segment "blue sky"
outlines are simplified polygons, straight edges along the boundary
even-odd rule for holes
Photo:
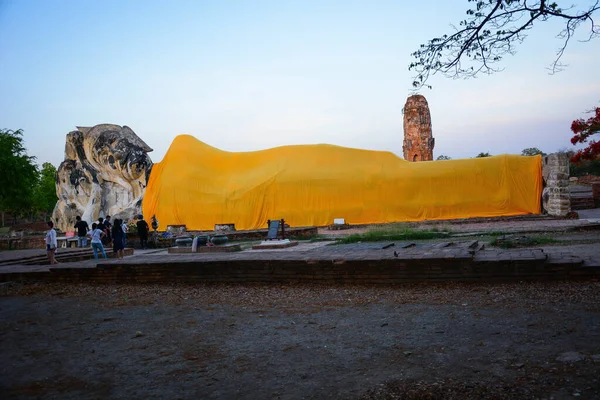
[[[65,135],[76,127],[110,123],[129,126],[154,149],[151,158],[160,162],[176,134],[188,133],[213,146],[230,151],[248,151],[289,144],[322,143],[394,152],[402,157],[402,108],[411,90],[410,53],[431,38],[450,31],[450,24],[459,22],[469,5],[466,0],[374,1],[285,0],[205,1],[65,1],[0,0],[0,129],[23,129],[29,154],[57,165],[63,160]],[[430,82],[434,89],[422,89],[430,105],[436,147],[433,154],[465,159],[484,151],[492,154],[519,153],[525,147],[537,147],[548,153],[570,147],[570,122],[600,103],[600,40],[584,43],[573,41],[563,59],[570,67],[559,74],[548,75],[547,70],[560,43],[554,37],[561,27],[560,22],[539,24],[514,56],[504,59],[504,72],[468,80],[453,80],[436,75]]]

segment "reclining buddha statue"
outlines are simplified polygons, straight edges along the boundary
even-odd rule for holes
[[[154,215],[164,225],[184,225],[193,230],[212,230],[215,224],[233,223],[237,229],[265,228],[268,220],[284,219],[291,226],[324,226],[332,223],[335,218],[343,218],[351,224],[362,224],[475,217],[485,217],[539,213],[542,187],[541,158],[507,155],[471,159],[419,162],[407,162],[390,152],[362,150],[331,145],[293,145],[252,152],[228,152],[214,148],[189,135],[180,135],[175,138],[163,160],[153,166],[143,202],[144,215]]]

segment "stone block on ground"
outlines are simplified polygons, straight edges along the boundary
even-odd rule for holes
[[[253,250],[268,249],[278,249],[292,247],[298,245],[298,241],[291,241],[288,239],[284,239],[280,240],[266,240],[261,242],[260,244],[254,245],[252,247]]]

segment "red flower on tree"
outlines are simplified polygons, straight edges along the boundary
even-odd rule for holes
[[[572,122],[571,129],[574,135],[571,139],[571,143],[575,145],[579,143],[587,143],[589,137],[600,132],[600,107],[596,107],[594,111],[594,115],[587,120],[579,119]],[[586,148],[577,151],[570,160],[573,162],[579,162],[583,160],[592,160],[597,158],[600,154],[600,142],[593,140],[591,140]]]

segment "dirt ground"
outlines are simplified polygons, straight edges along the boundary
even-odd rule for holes
[[[244,285],[114,285],[4,284],[0,289],[0,397],[24,399],[311,399],[438,398],[443,399],[492,398],[600,398],[600,282],[528,283],[496,285],[422,285],[393,287]]]

